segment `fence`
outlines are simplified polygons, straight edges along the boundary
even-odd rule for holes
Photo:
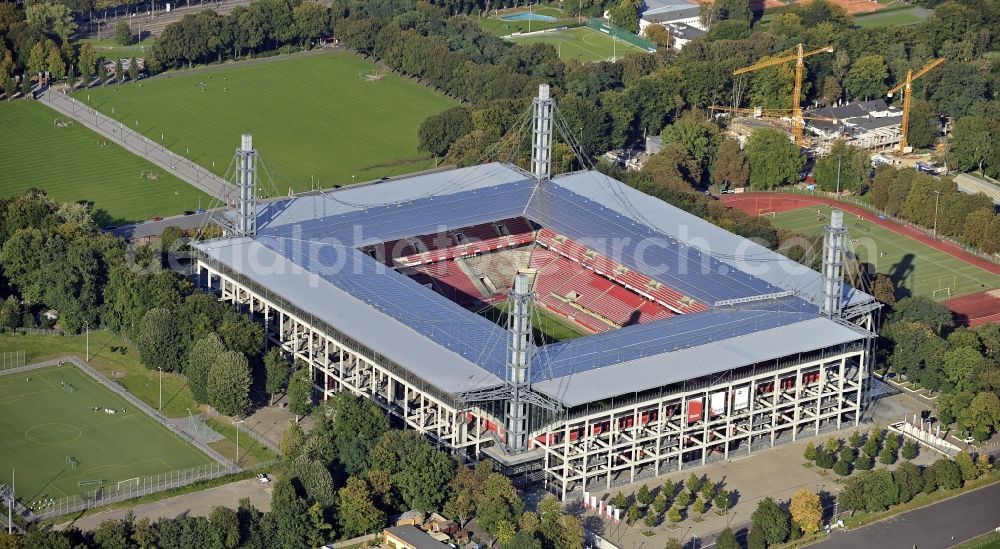
[[[591,28],[610,35],[621,40],[652,53],[656,53],[656,47],[655,43],[647,39],[642,38],[624,29],[604,23],[601,19],[595,18],[591,18],[585,25]]]
[[[3,371],[14,368],[20,368],[25,366],[25,350],[18,350],[16,351],[11,351],[0,353],[0,371]]]
[[[31,508],[26,518],[30,520],[41,520],[116,503],[192,484],[196,482],[223,477],[234,473],[230,467],[216,463],[193,468],[108,483],[83,495],[73,495],[40,503],[36,505],[31,502],[25,502]],[[273,464],[272,461],[252,467],[259,468]]]
[[[59,336],[64,336],[68,334],[65,331],[60,329],[46,328],[33,328],[20,327],[11,329],[8,328],[0,329],[0,333],[3,333],[9,330],[14,333],[25,335]]]

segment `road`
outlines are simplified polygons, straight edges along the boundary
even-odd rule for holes
[[[228,199],[233,186],[214,174],[138,133],[127,128],[117,121],[87,106],[77,102],[65,93],[48,88],[38,96],[38,100],[53,109],[73,119],[136,155],[156,165],[189,184],[224,202]]]
[[[848,532],[835,531],[829,539],[815,546],[824,549],[849,549],[890,548],[910,549],[914,547],[921,549],[944,549],[980,535],[1000,526],[1000,483],[988,486],[936,504],[906,513]]]

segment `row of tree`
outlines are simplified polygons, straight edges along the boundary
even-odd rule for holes
[[[955,238],[982,252],[991,254],[1000,252],[1000,219],[996,215],[992,200],[983,194],[971,195],[959,191],[954,179],[946,177],[938,178],[909,169],[899,169],[889,166],[880,166],[871,185],[870,194],[874,206],[892,216],[899,217],[928,229],[936,229],[937,233]]]

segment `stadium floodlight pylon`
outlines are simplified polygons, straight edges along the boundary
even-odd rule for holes
[[[826,316],[832,318],[840,318],[842,310],[844,275],[845,243],[848,231],[843,222],[843,211],[835,208],[831,213],[831,222],[825,229],[822,272],[823,276],[822,313]]]
[[[538,183],[549,179],[551,174],[553,101],[550,96],[550,89],[548,84],[540,84],[538,95],[532,102],[532,154],[531,161],[532,173]]]
[[[238,205],[238,218],[237,231],[240,235],[252,238],[256,236],[256,203],[255,198],[257,174],[257,154],[252,145],[252,134],[241,134],[241,147],[236,151],[239,161],[238,167],[240,199]]]
[[[522,401],[522,395],[527,393],[530,387],[531,357],[533,347],[531,340],[534,297],[528,275],[524,273],[519,273],[515,276],[513,286],[507,295],[507,328],[510,334],[507,365],[507,382],[511,391],[511,397],[506,406],[506,421],[508,433],[508,451],[519,452],[527,448],[528,425],[528,415],[527,404]]]

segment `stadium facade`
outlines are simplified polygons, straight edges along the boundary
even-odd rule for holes
[[[876,301],[843,283],[844,230],[836,210],[825,240],[823,274],[592,170],[549,177],[552,103],[543,92],[534,103],[532,172],[494,163],[279,200],[235,212],[225,238],[197,243],[200,284],[265,324],[268,341],[309,366],[317,398],[325,400],[342,390],[373,399],[397,421],[470,460],[494,458],[508,474],[539,480],[564,499],[573,491],[596,490],[713,461],[749,455],[759,449],[859,423],[864,410]],[[254,154],[247,139],[239,151],[244,203],[252,200]],[[535,329],[554,318],[584,335],[560,341],[544,340]]]

